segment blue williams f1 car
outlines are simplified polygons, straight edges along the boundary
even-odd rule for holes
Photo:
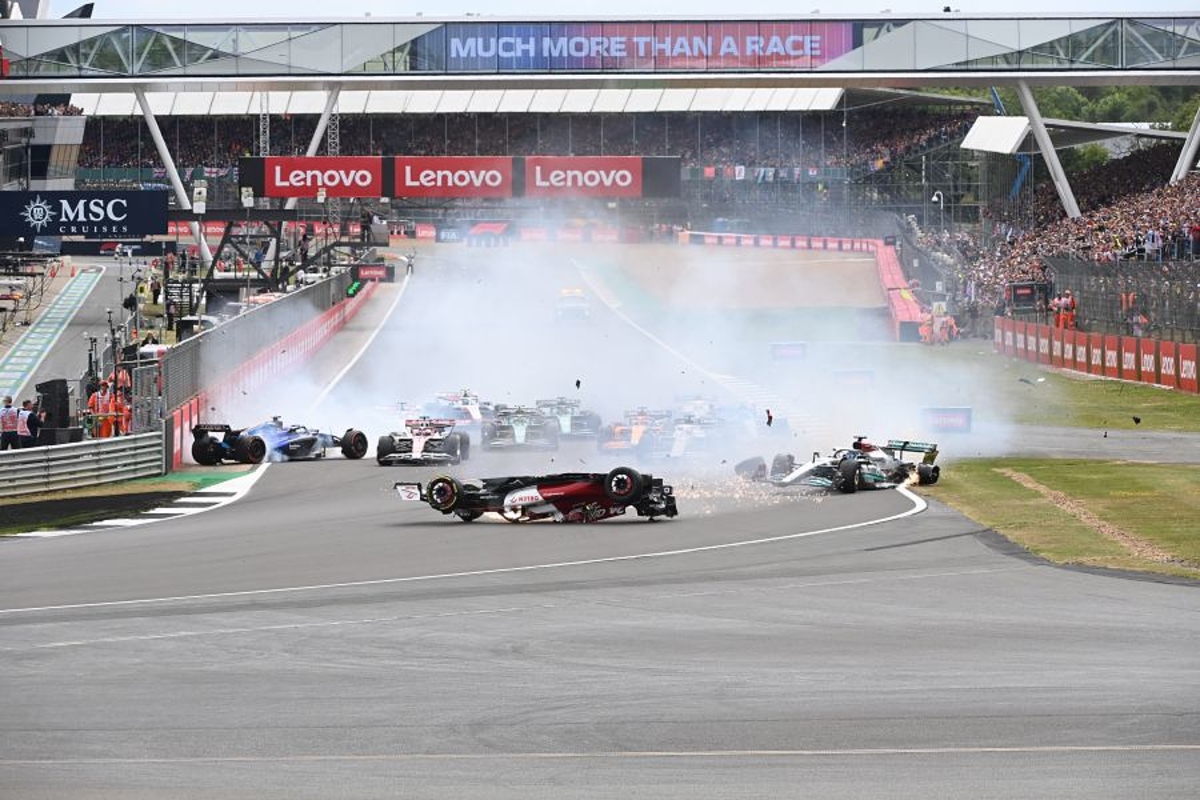
[[[300,425],[285,425],[278,416],[267,422],[245,429],[235,429],[227,424],[199,424],[193,427],[192,458],[199,465],[214,466],[226,461],[234,461],[246,464],[258,464],[265,460],[277,461],[324,458],[327,449],[339,448],[345,458],[360,459],[366,455],[369,445],[365,433],[355,429],[349,429],[340,437]]]

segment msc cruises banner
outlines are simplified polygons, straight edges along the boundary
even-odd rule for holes
[[[854,49],[854,25],[850,22],[778,21],[772,22],[730,21],[714,22],[448,23],[418,38],[414,44],[416,69],[443,69],[450,72],[625,70],[636,71],[816,69]]]
[[[167,233],[168,191],[41,191],[37,192],[0,192],[0,235],[12,237],[77,236],[88,238],[133,238],[150,235],[161,235]]]
[[[442,157],[315,156],[307,157],[240,158],[238,173],[241,187],[250,187],[258,197],[316,198],[322,190],[326,197],[364,198],[395,197],[504,199],[518,197],[669,198],[681,195],[681,159],[673,157],[569,157],[547,156],[514,157],[502,156]]]

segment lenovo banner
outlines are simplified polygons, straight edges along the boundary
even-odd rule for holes
[[[272,157],[239,159],[239,174],[241,186],[252,186],[260,197],[316,198],[323,188],[326,197],[356,198],[388,196],[384,175],[384,159],[376,156],[328,156],[324,157]]]
[[[167,230],[168,193],[164,191],[63,191],[17,192],[0,192],[0,235],[17,237],[58,236],[117,239],[166,234]]]
[[[258,197],[317,198],[323,189],[325,197],[373,198],[384,197],[463,198],[558,197],[633,198],[679,197],[681,193],[680,159],[675,157],[417,157],[331,156],[247,158],[239,159],[239,180],[241,187],[250,187]]]
[[[552,157],[539,156],[525,158],[525,195],[529,197],[642,197],[642,159],[638,157]]]
[[[395,161],[395,183],[393,197],[454,197],[507,198],[513,196],[513,159],[508,157],[397,157]]]

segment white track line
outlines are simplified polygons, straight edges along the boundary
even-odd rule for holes
[[[986,746],[737,750],[589,751],[486,753],[404,753],[332,754],[302,753],[272,756],[197,756],[169,757],[0,759],[0,766],[45,766],[230,763],[236,764],[304,762],[352,762],[475,761],[503,760],[518,761],[556,761],[580,759],[611,760],[684,759],[830,758],[849,757],[1007,755],[1200,752],[1200,743],[1164,743],[1157,744]]]
[[[906,497],[913,503],[913,507],[903,512],[882,518],[805,532],[671,550],[560,562],[382,579],[192,595],[35,607],[0,609],[0,614],[7,614],[147,605],[164,603],[247,597],[423,582],[435,580],[519,573],[600,564],[645,560],[733,549],[750,546],[775,543],[873,526],[905,518],[922,512],[928,507],[924,499],[903,487],[897,487],[894,491]]]

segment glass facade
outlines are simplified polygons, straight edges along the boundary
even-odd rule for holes
[[[45,78],[219,77],[264,76],[508,75],[517,74],[863,73],[972,71],[1193,70],[1200,66],[1200,17],[1049,18],[962,18],[949,16],[920,19],[723,21],[537,22],[505,21],[289,23],[122,25],[52,21],[4,25],[0,33],[5,55],[11,62],[10,81]]]

